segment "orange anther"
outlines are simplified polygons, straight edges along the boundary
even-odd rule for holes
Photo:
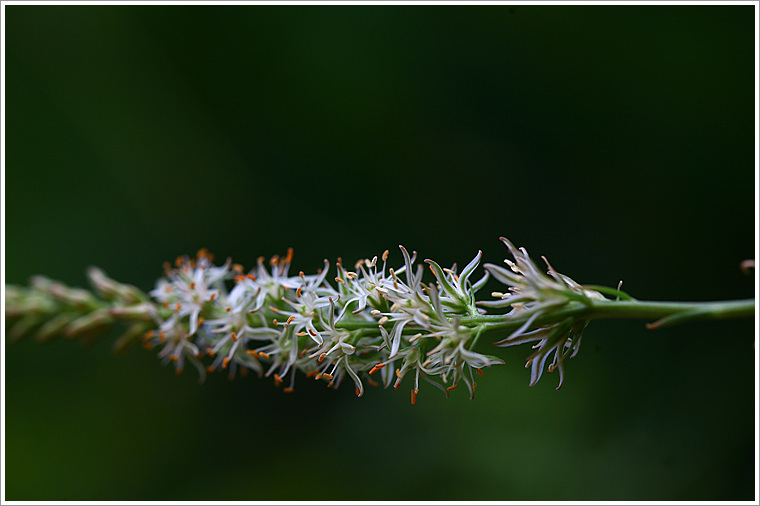
[[[231,311],[231,307],[227,307],[226,306],[225,311],[229,313]]]
[[[286,324],[290,324],[296,317],[293,315],[294,316],[290,316],[287,321]]]
[[[326,353],[322,353],[319,357],[318,359],[318,363],[321,363],[324,359],[326,357]],[[326,375],[325,375],[326,377],[328,376]],[[330,379],[329,377],[328,379]]]
[[[155,332],[154,330],[150,330],[146,332],[143,337],[147,340],[152,338],[154,336]]]
[[[303,271],[299,271],[299,277],[303,280],[305,278],[304,273]]]
[[[332,380],[333,378],[333,376],[332,375],[328,373],[324,373],[323,375],[325,379]]]
[[[290,264],[292,260],[293,256],[293,249],[291,246],[289,249],[288,247],[287,255],[284,261],[284,264]]]
[[[411,403],[413,406],[416,402],[416,397],[418,390],[416,389],[412,389],[411,392]]]
[[[175,310],[175,312],[179,312],[179,311],[181,307],[181,303],[179,301],[176,305]]]
[[[379,363],[372,367],[373,368],[369,371],[369,375],[371,375],[378,371],[378,370],[383,368],[387,364],[383,363]]]
[[[306,332],[299,332],[295,334],[298,336],[301,337],[308,335],[307,334]]]
[[[256,276],[249,273],[248,275],[247,273],[245,277],[247,278],[255,281],[257,279]]]
[[[202,248],[200,249],[199,249],[196,255],[196,257],[200,259],[204,258],[208,256],[208,249],[206,248]]]
[[[178,256],[175,260],[174,265],[176,266],[174,267],[179,267],[182,265],[183,261],[182,257],[180,256]]]
[[[160,331],[159,334],[159,338],[162,343],[164,343],[166,340],[165,333],[164,331]]]
[[[233,277],[236,283],[239,283],[245,280],[245,276],[241,275],[237,275]]]
[[[310,378],[318,374],[318,370],[313,370],[315,371],[312,371],[307,374],[306,375],[307,378]]]
[[[216,291],[215,293],[212,293],[209,300],[210,301],[216,300],[215,299],[217,295]]]
[[[283,392],[287,393],[291,393],[295,390],[291,387],[287,387],[283,389]]]
[[[315,381],[316,380],[317,380],[321,379],[322,375],[323,374],[319,373],[314,376]]]
[[[270,355],[264,352],[259,352],[259,356],[265,359],[269,359],[270,357]]]
[[[456,389],[457,388],[457,384],[455,382],[454,384],[446,388],[447,391],[452,391]]]
[[[269,308],[271,310],[276,313],[279,313],[279,309],[275,307],[270,305]]]
[[[481,369],[477,368],[476,369],[476,370],[480,376],[483,376],[483,371]]]
[[[382,256],[382,260],[386,262],[389,252],[388,250],[385,250]]]
[[[223,361],[223,368],[227,368],[230,361],[230,359],[229,357],[225,357]]]
[[[170,355],[169,358],[170,360],[175,362],[178,361],[179,357],[176,355]]]
[[[164,302],[163,305],[164,308],[168,309],[169,305],[169,302],[167,301],[168,302]]]
[[[403,377],[402,373],[401,375],[400,369],[397,368],[396,371],[395,370],[398,379],[402,379]]]
[[[196,284],[195,282],[191,282],[190,287],[191,291],[192,290],[194,289]]]
[[[209,373],[211,373],[215,372],[215,368],[214,367],[209,365],[209,366],[206,367],[206,371]]]
[[[367,379],[368,384],[369,384],[373,387],[377,387],[378,385],[378,383],[370,379]]]
[[[276,327],[278,325],[278,321],[277,319],[273,319],[273,323]]]
[[[275,385],[278,386],[283,381],[281,377],[277,374],[275,372],[274,377]]]
[[[275,255],[271,257],[270,262],[270,266],[274,266],[278,264],[279,262],[279,255]]]
[[[237,263],[232,265],[232,269],[233,271],[238,273],[242,273],[244,269],[243,265]]]
[[[339,277],[335,277],[335,281],[341,283],[341,284],[345,284],[345,281]]]
[[[208,355],[213,357],[215,354],[215,353],[212,348],[208,348],[207,347],[206,352]]]
[[[233,342],[237,342],[238,340],[237,336],[235,332],[233,332],[231,333],[231,337],[233,341]]]
[[[259,356],[259,352],[255,350],[246,350],[246,354],[253,356],[257,358]]]
[[[358,388],[359,387],[355,388],[355,394],[358,396],[356,397],[361,397],[362,393],[360,389]]]
[[[199,327],[201,325],[202,325],[205,320],[205,318],[203,317],[199,317],[198,322]]]
[[[298,287],[296,293],[296,295],[299,299],[301,296],[302,288],[300,287]]]
[[[300,353],[299,358],[302,358],[307,352],[307,350],[305,349]]]
[[[308,330],[309,334],[310,334],[315,337],[317,336],[317,333],[311,328],[306,329]]]

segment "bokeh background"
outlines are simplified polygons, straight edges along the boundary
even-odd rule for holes
[[[401,264],[398,243],[445,264],[466,263],[482,248],[486,261],[499,262],[507,252],[497,237],[505,235],[580,282],[622,286],[640,300],[704,300],[754,297],[754,279],[739,272],[739,262],[754,255],[754,6],[201,6],[12,6],[5,6],[6,80],[6,283],[25,283],[35,272],[85,287],[85,267],[97,264],[113,277],[150,290],[165,260],[203,248],[251,267],[257,258],[295,249],[294,270],[316,271],[324,258],[351,261],[392,250],[391,262]],[[42,347],[30,339],[5,348],[6,500],[751,500],[754,496],[754,338],[752,321],[693,324],[648,332],[641,321],[599,321],[588,327],[581,353],[567,364],[566,384],[556,392],[557,374],[548,374],[532,389],[523,365],[530,348],[496,350],[508,365],[487,370],[473,402],[460,388],[447,401],[436,389],[424,387],[412,407],[406,383],[399,391],[372,389],[362,398],[302,378],[290,396],[255,376],[230,382],[220,374],[200,387],[192,370],[178,377],[141,347],[115,357],[108,337],[87,348],[64,339]]]

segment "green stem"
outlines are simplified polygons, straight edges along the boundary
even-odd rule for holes
[[[618,301],[595,301],[590,305],[573,302],[559,310],[551,311],[535,320],[534,327],[558,322],[567,317],[581,318],[586,320],[605,319],[643,319],[658,320],[647,327],[656,328],[676,323],[682,323],[686,321],[742,318],[755,316],[755,299],[729,301],[703,302]],[[526,319],[512,320],[505,315],[483,315],[472,317],[462,317],[460,320],[462,324],[470,326],[484,324],[488,330],[507,330],[519,327]]]

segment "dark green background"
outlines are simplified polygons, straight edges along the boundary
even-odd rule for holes
[[[203,247],[251,267],[257,258],[295,248],[294,270],[316,271],[323,258],[355,261],[391,249],[391,264],[401,264],[398,243],[445,264],[465,265],[480,248],[490,263],[505,257],[501,234],[580,282],[623,286],[638,299],[697,300],[753,297],[753,281],[737,267],[754,253],[754,7],[744,6],[6,6],[6,282],[23,283],[36,272],[83,287],[85,266],[96,264],[118,279],[150,290],[164,261]],[[580,354],[568,363],[565,387],[556,393],[557,374],[548,374],[532,389],[523,363],[530,347],[496,350],[508,364],[485,372],[473,402],[460,388],[449,400],[427,385],[411,407],[407,382],[397,391],[372,389],[360,400],[347,388],[334,391],[301,377],[291,396],[254,377],[232,382],[218,375],[199,387],[191,370],[179,377],[142,348],[119,357],[110,354],[110,338],[87,348],[63,340],[43,347],[30,340],[6,348],[6,499],[15,500],[751,500],[754,496],[754,355],[752,322],[704,323],[648,332],[641,321],[600,321],[589,326]]]

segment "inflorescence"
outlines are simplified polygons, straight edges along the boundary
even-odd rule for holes
[[[179,375],[189,364],[198,370],[202,382],[207,374],[222,369],[232,378],[250,371],[272,379],[288,393],[294,389],[298,371],[335,389],[344,381],[352,382],[357,396],[363,396],[365,384],[398,388],[405,376],[412,377],[411,402],[415,402],[421,378],[446,394],[463,384],[473,398],[476,387],[475,375],[504,360],[473,350],[483,332],[511,330],[509,336],[493,344],[504,347],[533,341],[535,352],[528,357],[526,367],[531,367],[531,386],[539,380],[544,370],[558,370],[560,388],[564,377],[563,361],[577,354],[587,322],[582,311],[562,313],[561,308],[583,307],[605,299],[599,292],[584,287],[556,271],[546,262],[548,273],[538,268],[524,249],[518,249],[502,237],[514,260],[504,260],[508,268],[486,263],[484,275],[475,281],[471,279],[481,260],[482,251],[459,272],[456,265],[445,269],[433,260],[424,260],[435,278],[433,283],[423,283],[424,266],[402,246],[403,266],[388,267],[388,250],[378,258],[359,260],[350,270],[338,259],[333,275],[328,260],[316,274],[290,274],[293,250],[283,257],[259,258],[255,268],[247,272],[229,259],[218,267],[204,248],[193,258],[184,256],[164,265],[164,275],[148,294],[110,279],[100,270],[91,266],[87,275],[96,293],[73,288],[37,275],[28,287],[6,286],[6,316],[15,322],[8,332],[13,340],[32,333],[42,342],[59,335],[91,339],[119,321],[127,323],[126,331],[115,342],[119,351],[138,341],[149,350],[155,349],[165,364],[172,363]],[[494,300],[476,301],[476,294],[491,276],[506,286],[505,292],[492,292]],[[499,315],[487,315],[485,308],[507,309]]]

